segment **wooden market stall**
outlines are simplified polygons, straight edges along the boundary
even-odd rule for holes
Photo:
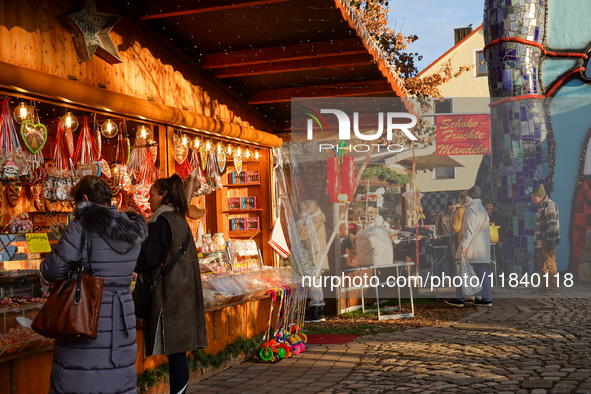
[[[182,134],[195,138],[258,152],[258,158],[244,159],[242,171],[257,172],[256,180],[243,185],[237,182],[229,187],[218,188],[212,193],[193,198],[192,203],[199,208],[206,208],[206,214],[199,220],[188,219],[196,237],[199,223],[212,234],[223,232],[225,239],[253,239],[260,248],[263,264],[273,265],[273,255],[267,241],[272,223],[270,172],[273,160],[269,149],[281,145],[281,139],[268,133],[271,129],[251,107],[240,103],[208,78],[195,71],[137,26],[121,18],[111,36],[121,60],[114,66],[97,56],[84,63],[78,62],[72,36],[59,19],[76,7],[77,2],[59,2],[33,1],[23,5],[10,1],[1,1],[0,6],[4,12],[0,14],[0,44],[3,50],[0,62],[0,92],[5,100],[9,100],[10,112],[22,102],[36,107],[40,121],[47,126],[47,141],[42,151],[47,162],[41,167],[49,167],[56,141],[58,120],[69,110],[80,122],[81,126],[72,136],[78,140],[84,117],[88,118],[93,137],[98,137],[94,124],[102,125],[108,117],[120,125],[126,123],[125,148],[133,146],[139,125],[146,125],[154,136],[159,176],[168,176],[175,172],[174,137]],[[0,345],[0,393],[46,393],[48,389],[52,345],[38,341],[19,342],[18,335],[5,333],[16,326],[14,317],[21,315],[33,318],[38,308],[27,304],[28,290],[38,291],[39,283],[30,283],[26,289],[3,286],[2,298],[8,300],[22,293],[22,306],[0,309],[2,323]],[[0,266],[4,279],[20,270],[35,271],[43,255],[30,253],[23,235],[8,234],[12,217],[28,212],[34,231],[47,233],[51,225],[66,224],[71,207],[70,202],[45,200],[36,206],[35,197],[38,187],[11,183],[1,187],[4,201],[2,205],[3,253]],[[210,307],[206,315],[209,346],[205,351],[215,353],[240,337],[249,338],[263,330],[268,314],[269,300],[260,298],[231,305]],[[257,197],[257,208],[229,211],[227,197],[247,197]],[[228,224],[231,218],[248,217],[257,219],[256,230],[231,230]],[[162,362],[164,357],[144,358],[140,346],[137,364],[138,374]],[[116,162],[116,143],[103,137],[102,156],[108,163]],[[230,157],[221,180],[225,186],[232,182],[228,178],[237,168]],[[7,200],[13,188],[20,193],[13,206]],[[50,233],[51,242],[58,242]]]
[[[406,92],[380,52],[356,19],[346,0],[267,1],[255,2],[245,0],[166,3],[151,1],[96,0],[95,2],[31,0],[26,3],[0,0],[0,94],[12,110],[22,102],[37,109],[39,121],[47,126],[47,142],[42,151],[48,168],[59,140],[58,123],[68,110],[82,123],[86,116],[94,140],[100,139],[99,126],[111,119],[119,126],[124,145],[102,138],[102,157],[110,164],[122,165],[119,148],[140,145],[136,134],[144,125],[152,132],[155,148],[154,156],[159,176],[168,176],[177,171],[175,157],[175,138],[187,138],[259,153],[257,158],[244,159],[241,166],[229,156],[220,180],[223,185],[211,193],[193,197],[191,203],[206,212],[202,218],[188,220],[197,240],[200,226],[211,234],[222,233],[225,239],[255,241],[263,265],[275,266],[276,257],[267,242],[274,223],[273,178],[273,149],[282,145],[282,137],[289,138],[291,99],[295,96],[331,97],[352,94],[406,96]],[[36,394],[48,392],[52,344],[42,341],[21,342],[13,338],[12,343],[0,338],[0,392]],[[209,346],[205,351],[214,354],[240,337],[250,337],[264,330],[271,300],[260,295],[226,304],[210,305],[206,317]],[[2,185],[2,227],[11,223],[13,216],[28,212],[34,230],[47,233],[52,225],[67,224],[71,205],[65,201],[37,201],[39,184],[19,188],[16,181]],[[0,271],[35,270],[44,256],[30,252],[23,235],[8,234],[8,226],[0,234],[4,249]],[[13,326],[18,313],[32,317],[35,310],[23,304],[11,314],[0,308],[0,336]],[[139,374],[165,361],[163,357],[144,358],[140,345],[136,364]],[[80,11],[88,17],[99,16],[101,27],[74,21],[73,13]],[[245,181],[236,181],[233,174],[247,171],[257,176]],[[245,198],[256,199],[256,205],[234,206]],[[128,203],[124,191],[118,190],[122,208]],[[87,38],[98,45],[86,47]],[[80,129],[74,131],[73,139],[79,139]],[[0,299],[9,298],[8,292],[0,294]]]

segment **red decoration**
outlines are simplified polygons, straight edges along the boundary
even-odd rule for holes
[[[328,193],[330,197],[330,202],[333,203],[338,201],[338,196],[340,193],[341,186],[340,183],[340,169],[338,163],[338,157],[329,157],[327,160],[327,177]]]
[[[341,186],[340,195],[347,195],[347,201],[353,201],[353,197],[355,190],[355,166],[353,157],[343,157],[341,167]]]

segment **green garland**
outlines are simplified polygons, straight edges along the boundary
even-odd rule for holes
[[[376,177],[379,181],[384,181],[391,185],[405,185],[411,182],[412,175],[410,172],[405,175],[401,175],[392,170],[385,167],[372,167],[365,169],[362,175],[362,179],[365,180],[370,179]]]
[[[230,344],[216,354],[208,354],[201,350],[196,350],[191,352],[188,358],[189,369],[192,373],[201,368],[206,368],[212,365],[218,369],[228,361],[245,353],[253,353],[259,348],[262,338],[260,334],[248,339],[240,337],[234,342]],[[145,393],[148,388],[156,386],[160,383],[168,381],[169,367],[167,362],[152,369],[145,370],[142,374],[138,374],[137,381],[137,385],[140,393]]]

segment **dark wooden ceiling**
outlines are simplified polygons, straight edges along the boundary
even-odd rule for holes
[[[253,107],[272,126],[276,133],[288,132],[290,128],[290,107],[292,97],[395,96],[394,90],[355,30],[344,17],[333,0],[106,0],[112,5],[151,29],[171,47],[191,60],[194,67],[202,67],[214,79],[220,82],[239,98]]]

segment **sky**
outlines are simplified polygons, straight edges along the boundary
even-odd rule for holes
[[[454,0],[449,2],[440,0],[389,0],[389,27],[395,31],[407,35],[416,34],[420,38],[408,47],[408,51],[417,52],[423,55],[423,60],[417,63],[419,71],[426,67],[454,45],[454,28],[465,27],[472,23],[472,27],[476,29],[483,21],[484,0]]]

